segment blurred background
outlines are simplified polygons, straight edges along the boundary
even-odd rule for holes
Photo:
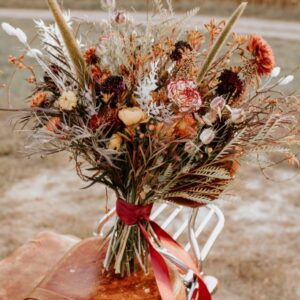
[[[221,300],[294,300],[300,298],[300,238],[300,186],[297,171],[282,167],[268,174],[273,180],[267,179],[258,168],[244,166],[240,171],[235,185],[236,201],[221,203],[227,222],[224,230],[205,266],[206,272],[219,278],[221,287],[214,299]],[[63,234],[70,234],[84,238],[91,235],[97,219],[103,213],[106,203],[106,194],[103,187],[97,186],[83,191],[84,184],[77,178],[67,155],[61,154],[46,158],[36,157],[26,158],[22,152],[26,138],[24,133],[13,131],[14,114],[0,112],[0,259],[8,255],[19,246],[43,230],[53,230]],[[300,17],[300,0],[250,0],[248,9],[241,23],[243,31],[258,32],[265,36],[274,49],[278,67],[282,67],[282,75],[291,74],[300,66]],[[26,98],[31,91],[26,79],[30,74],[23,72],[16,72],[15,68],[6,62],[9,55],[17,56],[21,54],[20,46],[17,41],[0,31],[0,107],[24,107]],[[32,40],[35,36],[33,18],[45,17],[46,2],[42,0],[0,0],[0,22],[5,21],[23,29]],[[240,0],[220,1],[173,0],[175,11],[181,13],[196,6],[200,6],[199,24],[209,16],[227,17]],[[64,8],[73,9],[76,16],[90,15],[88,10],[93,10],[94,14],[101,10],[99,0],[63,0]],[[136,11],[144,11],[151,8],[151,1],[131,0],[121,0],[119,7],[132,13]],[[286,92],[300,94],[300,74],[296,74],[296,78]]]

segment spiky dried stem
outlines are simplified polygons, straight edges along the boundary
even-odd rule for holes
[[[208,70],[225,43],[229,36],[232,29],[243,13],[248,3],[247,2],[243,2],[234,12],[231,16],[229,20],[224,28],[218,38],[204,62],[200,72],[197,78],[197,82],[200,83],[203,79],[205,75]]]
[[[70,29],[64,18],[61,10],[56,0],[48,0],[48,5],[52,13],[56,23],[59,29],[72,62],[76,72],[81,87],[83,87],[85,83],[86,77],[86,69],[85,62],[74,35]]]

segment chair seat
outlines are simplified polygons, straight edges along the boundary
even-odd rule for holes
[[[23,300],[33,289],[37,285],[38,285],[45,276],[72,247],[80,241],[78,238],[60,235],[50,232],[42,232],[33,240],[23,245],[12,254],[0,262],[0,300]]]
[[[108,272],[103,269],[103,261],[106,251],[106,247],[103,247],[103,243],[100,237],[95,237],[83,241],[70,250],[60,262],[46,277],[31,294],[29,294],[27,299],[48,300],[126,300],[140,300],[142,299],[157,300],[161,299],[157,287],[155,279],[151,270],[148,276],[141,270],[131,276],[122,278],[116,275],[112,272]],[[174,270],[170,268],[174,292],[176,299],[181,300],[185,299],[185,289],[178,273]]]

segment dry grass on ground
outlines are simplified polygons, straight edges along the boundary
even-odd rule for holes
[[[300,8],[300,4],[299,0],[254,0],[249,2],[247,10],[245,13],[246,16],[253,16],[263,18],[291,20],[299,21]],[[198,0],[173,0],[175,11],[185,11],[193,8],[199,5],[202,14],[217,15],[228,15],[238,4],[241,0],[214,0],[210,1]],[[0,7],[32,8],[47,8],[46,1],[36,0],[25,1],[21,0],[0,0]],[[79,9],[100,9],[100,0],[63,0],[62,2],[66,8]],[[147,7],[147,0],[117,0],[119,3],[119,7],[128,10],[145,10]]]

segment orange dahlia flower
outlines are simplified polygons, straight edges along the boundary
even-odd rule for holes
[[[197,132],[195,128],[197,124],[197,123],[192,114],[187,114],[177,123],[175,129],[175,133],[176,137],[183,138],[193,137],[196,133]]]
[[[275,61],[272,49],[270,45],[260,36],[256,35],[251,35],[248,42],[247,46],[247,50],[254,56],[254,61],[258,76],[260,76],[269,75],[272,71],[275,66]]]

